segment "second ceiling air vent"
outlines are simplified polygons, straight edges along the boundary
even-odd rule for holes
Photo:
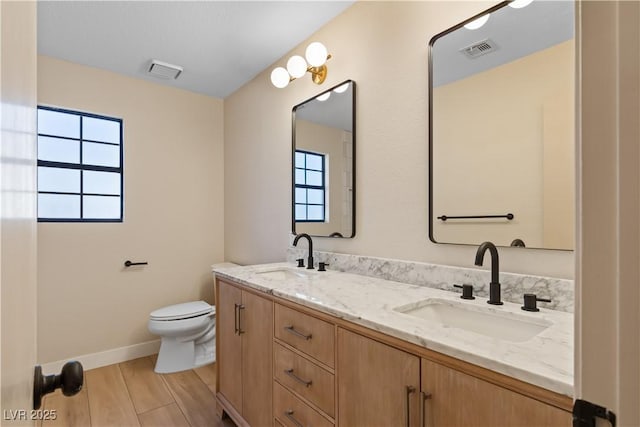
[[[148,69],[148,73],[155,77],[166,79],[177,79],[182,72],[183,68],[179,66],[160,61],[154,59],[151,62]]]
[[[459,51],[469,58],[474,59],[478,57],[492,52],[498,49],[497,43],[490,39],[486,39],[481,41],[474,43],[464,48]]]

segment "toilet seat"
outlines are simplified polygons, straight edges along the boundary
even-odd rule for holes
[[[182,320],[207,315],[215,315],[215,306],[212,306],[203,301],[194,301],[185,303],[172,305],[158,309],[150,313],[150,320],[163,321]]]

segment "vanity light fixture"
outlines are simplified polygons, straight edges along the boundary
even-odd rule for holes
[[[271,74],[271,81],[274,86],[278,88],[284,88],[292,81],[303,76],[308,72],[311,73],[312,81],[317,84],[321,84],[326,80],[327,70],[326,61],[332,57],[327,51],[326,47],[321,42],[313,42],[307,48],[305,52],[305,59],[301,56],[297,55],[292,56],[287,62],[286,68],[282,67],[278,67],[273,70]]]
[[[490,16],[490,14],[486,14],[464,25],[464,27],[470,30],[475,30],[481,28],[488,20]]]
[[[327,92],[325,93],[320,95],[315,98],[319,101],[324,101],[328,99],[330,97],[331,93],[332,92]]]

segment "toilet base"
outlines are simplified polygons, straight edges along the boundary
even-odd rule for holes
[[[205,343],[197,344],[193,341],[184,342],[179,339],[169,337],[164,337],[161,341],[161,345],[154,371],[161,374],[178,372],[187,370],[215,362],[215,339]]]

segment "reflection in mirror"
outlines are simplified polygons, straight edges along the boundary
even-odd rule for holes
[[[348,80],[298,105],[293,108],[292,209],[293,220],[292,230],[294,234],[306,233],[314,236],[348,238],[355,236],[355,184],[354,180],[355,168],[355,82]]]
[[[575,158],[574,151],[574,6],[573,1],[549,1],[535,0],[520,8],[513,7],[527,2],[505,2],[434,37],[430,43],[430,201],[429,212],[431,240],[437,243],[478,244],[487,240],[502,246],[572,250],[574,245]],[[480,24],[480,16],[489,17],[484,24],[474,29],[469,29],[471,23]]]

